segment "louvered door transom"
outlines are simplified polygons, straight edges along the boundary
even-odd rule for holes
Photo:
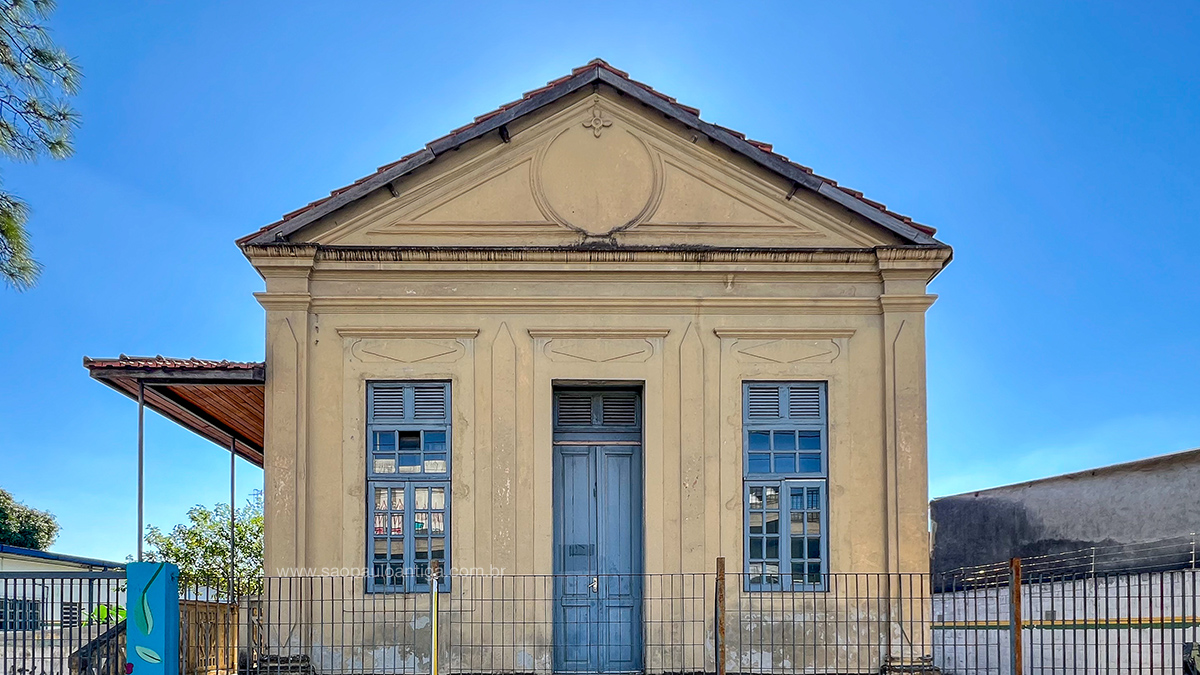
[[[598,388],[566,388],[555,391],[553,416],[554,470],[555,672],[603,673],[642,671],[642,481],[641,448],[642,426],[641,397],[637,390]]]

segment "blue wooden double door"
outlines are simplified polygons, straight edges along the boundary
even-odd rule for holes
[[[643,546],[642,507],[642,418],[640,393],[636,390],[612,388],[558,388],[554,394],[554,515],[554,667],[557,672],[596,673],[639,672],[643,668],[642,635]]]

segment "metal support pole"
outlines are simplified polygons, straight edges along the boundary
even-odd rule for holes
[[[1010,596],[1011,674],[1016,675],[1021,675],[1023,671],[1023,642],[1022,633],[1023,629],[1022,610],[1022,571],[1020,558],[1011,558],[1010,563]]]
[[[144,541],[144,421],[145,399],[145,382],[139,379],[138,386],[138,475],[138,501],[137,510],[138,524],[137,547],[137,561],[141,563],[144,559],[143,545]]]
[[[235,532],[236,510],[236,449],[236,439],[231,433],[230,440],[230,522],[229,541],[230,545],[229,564],[229,579],[228,583],[229,591],[229,601],[232,605],[234,599],[236,564],[236,539]]]
[[[721,556],[716,559],[716,600],[715,631],[716,639],[716,669],[717,675],[726,675],[726,662],[727,652],[726,629],[726,583],[725,558]]]

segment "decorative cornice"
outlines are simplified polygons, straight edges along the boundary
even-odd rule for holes
[[[427,339],[472,339],[477,337],[480,331],[476,328],[441,327],[427,328],[383,327],[340,327],[335,330],[340,337],[350,338],[383,339],[408,338]]]
[[[608,328],[586,327],[567,327],[563,328],[528,328],[529,335],[534,338],[574,338],[585,339],[598,338],[611,339],[630,338],[634,339],[645,338],[665,338],[671,331],[667,328]]]
[[[885,313],[890,312],[924,312],[935,302],[938,296],[934,294],[886,294],[879,297],[879,301]]]
[[[247,256],[256,264],[271,258],[305,258],[317,261],[366,262],[690,262],[752,262],[876,263],[882,261],[916,261],[935,264],[942,263],[950,256],[950,248],[924,246],[865,248],[788,248],[724,247],[675,245],[671,246],[619,246],[573,245],[569,246],[399,247],[320,246],[281,243],[243,247]]]
[[[316,261],[363,262],[576,262],[597,263],[620,262],[676,262],[699,263],[711,262],[776,263],[786,262],[847,263],[875,263],[876,259],[871,250],[853,249],[726,249],[683,247],[631,247],[609,248],[561,247],[529,247],[443,248],[439,247],[395,248],[322,247],[316,256]]]
[[[877,297],[784,298],[764,297],[745,298],[733,297],[568,297],[561,296],[423,297],[416,296],[378,297],[316,297],[310,304],[314,311],[378,311],[445,313],[460,313],[474,310],[553,314],[573,311],[579,313],[613,312],[639,314],[656,314],[707,311],[777,314],[781,311],[814,314],[879,314],[882,310]]]
[[[306,293],[278,292],[258,292],[253,294],[263,308],[272,311],[285,311],[302,310],[306,311],[310,308],[312,299],[310,294]]]
[[[876,247],[874,250],[881,263],[895,261],[925,261],[944,264],[952,257],[952,249],[948,246],[886,246]]]
[[[764,339],[826,339],[849,338],[857,332],[853,329],[814,329],[792,328],[748,327],[722,327],[712,330],[719,338]]]
[[[320,247],[315,244],[299,244],[281,243],[279,244],[249,245],[242,247],[244,255],[257,264],[263,259],[296,258],[306,258],[311,259],[315,257]]]

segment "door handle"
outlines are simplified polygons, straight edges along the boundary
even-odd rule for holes
[[[590,582],[589,587],[592,593],[598,593],[598,577],[594,576]]]

